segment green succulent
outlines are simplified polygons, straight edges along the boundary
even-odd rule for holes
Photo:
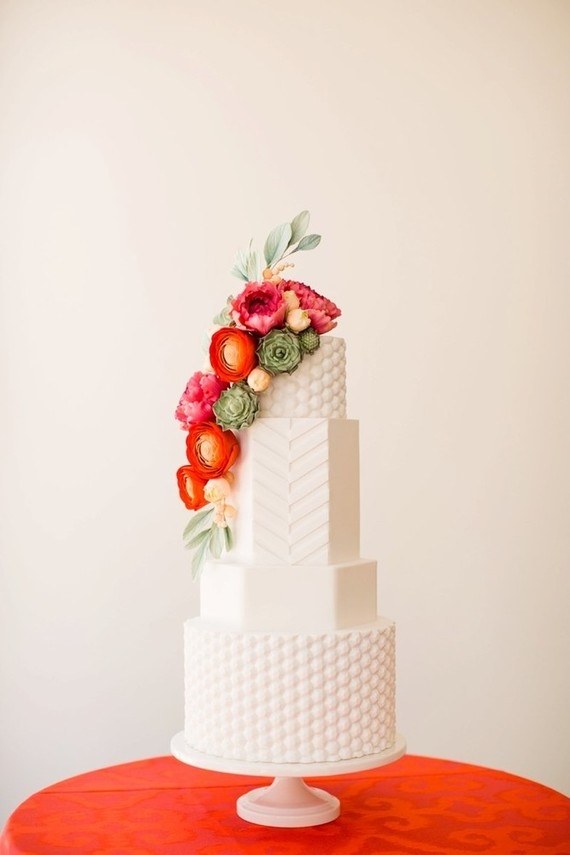
[[[291,374],[298,366],[302,360],[303,354],[298,336],[287,329],[274,329],[261,339],[257,352],[260,366],[272,374],[287,373]]]
[[[320,346],[320,335],[311,327],[308,328],[299,333],[298,337],[301,348],[305,353],[310,354],[316,351]]]
[[[252,424],[256,417],[259,406],[259,399],[256,393],[244,382],[234,384],[222,392],[218,400],[213,406],[213,411],[216,417],[216,422],[225,430],[230,429],[239,430]]]

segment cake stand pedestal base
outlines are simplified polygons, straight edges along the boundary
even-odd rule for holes
[[[278,776],[269,787],[258,788],[240,797],[237,801],[237,814],[243,819],[255,824],[276,827],[305,827],[323,824],[334,820],[340,815],[340,803],[337,798],[320,789],[307,786],[302,778]]]
[[[377,768],[397,760],[405,754],[406,744],[402,736],[398,734],[393,746],[379,753],[343,761],[314,763],[276,763],[236,760],[205,754],[192,749],[185,741],[184,732],[180,732],[171,740],[171,752],[180,761],[199,768],[242,775],[275,776],[273,783],[268,787],[257,788],[237,799],[237,813],[243,820],[260,825],[276,827],[305,827],[319,825],[335,820],[340,815],[340,803],[338,799],[323,790],[307,786],[302,777],[325,777]]]

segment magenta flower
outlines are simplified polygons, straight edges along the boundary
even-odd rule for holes
[[[284,326],[287,309],[287,304],[278,286],[268,281],[260,282],[249,282],[244,289],[233,301],[231,305],[231,315],[236,324],[261,335],[267,334],[272,328]]]
[[[341,314],[341,310],[337,307],[335,303],[319,294],[311,288],[303,283],[292,281],[282,281],[279,285],[280,291],[293,291],[299,299],[301,309],[307,311],[313,328],[318,334],[323,334],[331,330],[337,326],[336,320]]]
[[[212,407],[229,384],[220,380],[215,374],[198,372],[194,373],[188,382],[175,413],[176,419],[180,421],[182,428],[188,430],[192,424],[201,422],[214,420]]]

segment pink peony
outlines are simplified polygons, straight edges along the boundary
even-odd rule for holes
[[[311,325],[318,334],[322,334],[331,330],[337,326],[336,319],[341,315],[341,311],[334,302],[324,297],[308,286],[302,283],[293,281],[282,281],[279,285],[280,290],[284,291],[293,291],[298,298],[300,303],[300,308],[307,312],[311,321]]]
[[[264,336],[273,328],[283,326],[288,308],[280,287],[268,281],[260,282],[249,282],[244,289],[233,301],[231,305],[231,315],[236,324]]]
[[[195,423],[214,420],[212,407],[229,384],[220,380],[215,374],[198,372],[194,373],[188,382],[175,413],[175,417],[180,421],[183,429],[189,430],[190,426]]]

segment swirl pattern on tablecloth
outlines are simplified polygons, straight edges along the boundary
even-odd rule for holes
[[[235,814],[236,797],[261,783],[259,778],[227,775],[191,768],[167,756],[113,767],[63,781],[31,797],[12,815],[0,840],[0,855],[70,855],[189,855],[237,855],[241,853],[262,853],[266,855],[305,855],[309,852],[345,855],[466,855],[570,855],[570,801],[563,795],[531,781],[500,772],[466,764],[409,756],[381,769],[313,781],[341,799],[341,818],[327,825],[303,829],[266,828],[245,823]]]

